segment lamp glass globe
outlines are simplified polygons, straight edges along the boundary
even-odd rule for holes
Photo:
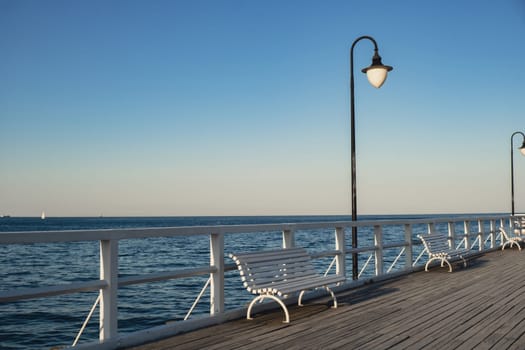
[[[380,88],[384,83],[386,81],[387,75],[387,69],[383,67],[372,67],[366,70],[366,72],[369,83],[376,88]]]

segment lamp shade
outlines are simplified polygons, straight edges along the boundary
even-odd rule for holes
[[[390,66],[382,65],[381,58],[376,51],[372,59],[372,63],[369,67],[362,69],[362,72],[367,74],[368,80],[373,87],[379,88],[383,85],[387,77],[387,73],[394,68]]]
[[[524,140],[523,144],[519,149],[521,153],[521,154],[525,156],[525,142]]]

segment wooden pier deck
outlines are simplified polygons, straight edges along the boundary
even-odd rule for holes
[[[282,310],[256,315],[253,321],[242,319],[179,335],[132,349],[137,350],[188,349],[415,349],[525,349],[525,251],[521,252],[515,249],[487,253],[466,268],[459,267],[452,273],[448,273],[446,268],[433,267],[429,272],[418,272],[387,281],[375,283],[338,294],[339,309],[329,309],[330,299],[309,302],[303,307],[290,307],[291,324],[282,324]]]

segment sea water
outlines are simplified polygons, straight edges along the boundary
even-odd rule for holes
[[[71,345],[76,335],[98,295],[97,291],[0,304],[0,349],[48,349],[55,346]],[[99,242],[85,242],[45,243],[0,246],[0,291],[55,285],[99,279]],[[164,324],[169,321],[181,321],[206,282],[208,276],[195,276],[188,278],[128,286],[119,289],[118,302],[119,317],[118,326],[120,334]],[[28,218],[6,217],[0,218],[0,232],[109,229],[188,226],[228,225],[340,221],[350,221],[350,216],[244,216],[240,217],[192,217],[60,218]],[[167,237],[123,240],[119,241],[119,277],[167,271],[209,265],[209,240],[202,236]],[[266,232],[259,235],[247,234],[226,235],[225,252],[235,252],[249,250],[278,248],[282,243],[281,232]],[[296,241],[311,252],[334,249],[334,236],[332,229],[296,233]],[[232,271],[225,274],[225,309],[239,308],[252,297],[242,288],[237,272]],[[81,337],[81,343],[98,339],[98,313],[96,313]],[[200,315],[209,313],[209,294],[205,293],[193,314]],[[422,218],[422,216],[368,216],[361,219],[399,219]],[[390,233],[393,240],[399,241],[403,234],[402,226]],[[318,262],[325,270],[331,259],[327,258]],[[386,231],[385,240],[389,239]]]

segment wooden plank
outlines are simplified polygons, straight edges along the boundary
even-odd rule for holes
[[[291,306],[292,323],[286,325],[282,323],[283,316],[281,310],[260,313],[252,322],[242,319],[176,336],[162,341],[134,348],[138,350],[177,349],[254,349],[261,348],[284,349],[403,349],[440,348],[463,349],[525,349],[525,265],[525,256],[516,249],[488,253],[469,267],[449,273],[441,269],[434,269],[429,272],[420,272],[338,293],[339,309],[328,309],[332,299],[328,297],[306,303],[305,307]]]

